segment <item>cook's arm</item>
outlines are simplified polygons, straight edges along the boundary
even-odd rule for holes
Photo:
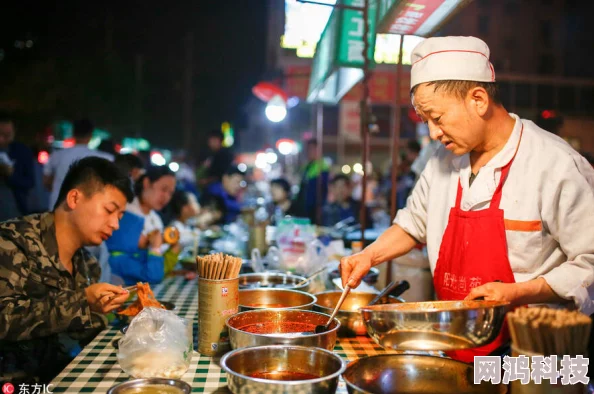
[[[559,244],[563,252],[567,257],[567,261],[541,276],[555,293],[562,298],[568,300],[573,300],[580,309],[589,314],[594,313],[594,304],[588,293],[588,289],[594,282],[594,170],[584,158],[575,154],[562,162],[556,164],[557,170],[546,180],[554,185],[554,192],[544,193],[542,203],[543,225]]]
[[[367,273],[371,267],[398,257],[408,253],[417,243],[426,241],[427,201],[432,168],[435,163],[436,157],[432,157],[419,179],[407,201],[407,206],[398,212],[393,225],[377,238],[378,239],[361,252],[352,256],[346,257],[341,260],[341,275],[343,287],[348,283],[352,287],[357,287],[362,279]]]

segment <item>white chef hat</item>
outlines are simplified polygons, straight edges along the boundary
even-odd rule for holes
[[[411,88],[422,83],[443,80],[462,80],[482,82],[495,82],[495,71],[489,60],[490,52],[486,43],[475,37],[449,36],[451,37],[435,37],[424,40],[415,47],[411,56]]]

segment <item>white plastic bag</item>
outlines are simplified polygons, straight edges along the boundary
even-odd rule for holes
[[[119,364],[124,371],[135,378],[179,378],[184,375],[189,366],[193,352],[192,327],[186,320],[178,316],[174,312],[157,308],[148,307],[143,309],[131,322],[124,336],[119,342],[118,355]]]

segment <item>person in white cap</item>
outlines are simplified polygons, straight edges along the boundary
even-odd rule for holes
[[[405,254],[419,243],[426,243],[437,296],[441,300],[484,299],[510,302],[512,306],[540,303],[574,303],[586,314],[594,313],[594,304],[587,290],[594,281],[594,171],[591,165],[562,139],[507,111],[500,101],[488,46],[475,37],[443,37],[424,40],[412,52],[411,97],[417,113],[428,124],[431,138],[443,144],[428,163],[407,202],[407,206],[398,212],[393,225],[372,244],[359,253],[341,260],[342,285],[356,286],[371,267]],[[507,342],[505,328],[497,339],[483,348],[452,352],[451,357],[471,363],[473,356],[491,354]]]

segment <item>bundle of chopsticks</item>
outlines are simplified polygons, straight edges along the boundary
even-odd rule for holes
[[[238,277],[241,269],[242,259],[221,253],[203,256],[203,257],[197,256],[198,272],[201,278],[213,280],[233,279]]]
[[[567,355],[573,356],[586,354],[590,336],[591,320],[588,316],[577,311],[561,310],[542,307],[526,307],[517,309],[507,314],[508,323],[513,343],[517,349],[547,356],[552,355],[562,356]]]

